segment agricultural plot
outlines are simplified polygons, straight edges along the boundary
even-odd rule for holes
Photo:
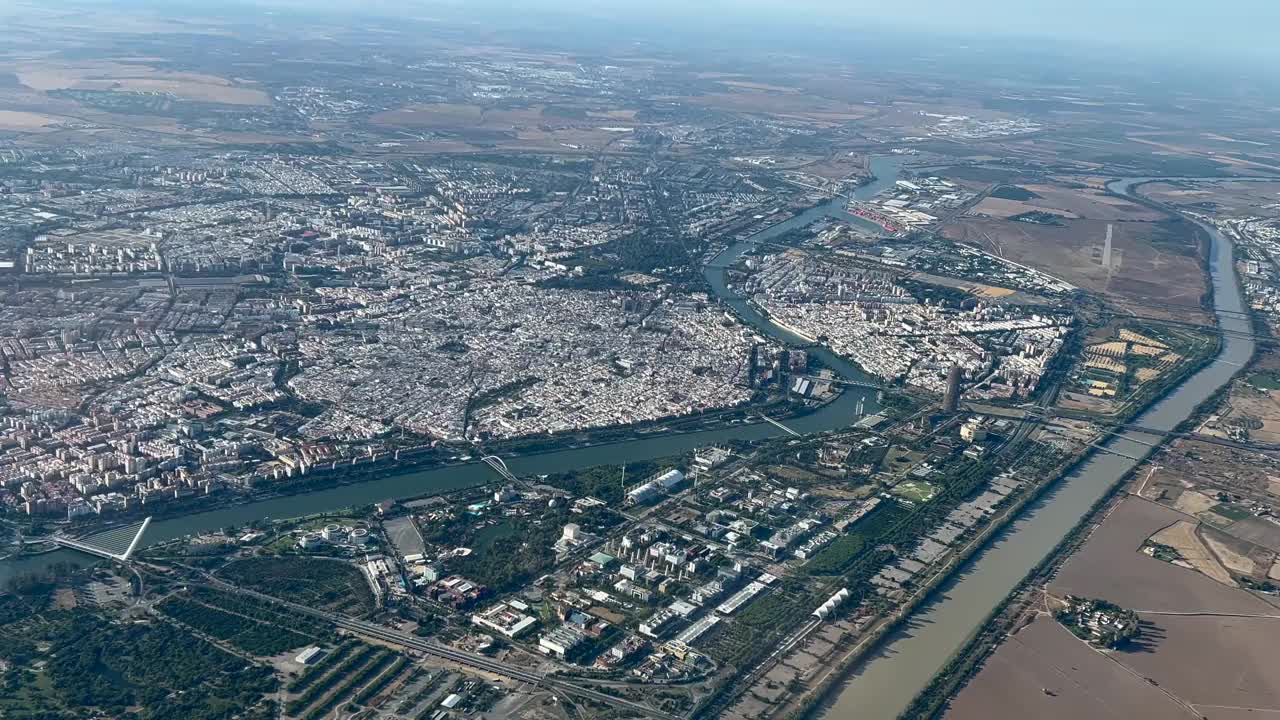
[[[1130,718],[1136,720],[1192,720],[1198,716],[1168,697],[1156,687],[1147,683],[1072,636],[1070,632],[1052,619],[1041,617],[1003,643],[953,701],[943,717],[947,720],[986,720],[992,717],[992,708],[1000,708],[1001,716],[1050,720],[1075,720],[1079,718]]]
[[[1275,607],[1265,599],[1237,588],[1226,586],[1195,570],[1163,561],[1140,551],[1150,536],[1189,518],[1185,515],[1136,497],[1130,497],[1124,501],[1090,537],[1087,543],[1069,559],[1049,585],[1049,592],[1060,596],[1071,595],[1100,598],[1124,607],[1153,611],[1176,612],[1209,612],[1251,614],[1275,614]],[[1171,547],[1167,535],[1165,541],[1159,544]]]

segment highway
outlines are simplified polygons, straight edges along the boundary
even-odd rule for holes
[[[210,585],[218,589],[243,595],[262,601],[285,606],[294,611],[332,623],[339,628],[371,638],[460,664],[478,670],[532,684],[569,695],[573,695],[608,704],[660,720],[682,720],[677,717],[654,709],[648,706],[575,684],[569,681],[508,664],[486,656],[459,650],[407,633],[395,630],[373,623],[353,619],[287,601],[207,576]]]

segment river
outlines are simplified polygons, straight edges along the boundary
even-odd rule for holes
[[[237,504],[223,508],[152,521],[143,544],[151,544],[266,518],[287,518],[338,510],[380,501],[440,493],[494,481],[496,476],[486,464],[476,462],[406,472],[368,481]],[[508,468],[519,477],[564,472],[600,465],[642,462],[689,452],[697,448],[733,440],[759,440],[778,436],[783,432],[771,424],[760,422],[693,432],[654,433],[646,438],[505,458]],[[703,271],[714,292],[758,331],[792,345],[803,341],[771,323],[745,301],[733,295],[726,285],[726,269],[757,245],[828,216],[866,223],[844,211],[843,200],[835,200],[818,206],[765,229],[729,247],[715,257]],[[859,401],[868,415],[879,409],[874,391],[852,387],[812,414],[787,420],[786,424],[801,433],[813,433],[847,427],[856,421]],[[17,574],[46,571],[57,562],[89,563],[92,557],[70,550],[59,551],[0,561],[0,583]],[[898,179],[903,160],[895,157],[877,157],[871,162],[875,180],[857,189],[855,198],[867,199]],[[868,382],[873,379],[852,364],[823,349],[811,349],[811,354],[846,380]]]
[[[877,651],[856,666],[836,698],[825,709],[824,716],[833,719],[894,720],[951,656],[971,638],[988,615],[1036,565],[1046,558],[1088,511],[1137,463],[1114,454],[1098,452],[1072,472],[1035,503],[931,597],[900,630],[890,635]],[[1155,430],[1170,430],[1192,414],[1196,407],[1227,383],[1253,355],[1255,343],[1234,267],[1232,244],[1212,227],[1202,225],[1211,236],[1210,269],[1217,322],[1224,333],[1220,355],[1139,416],[1135,423]],[[1159,436],[1130,432],[1131,439],[1116,437],[1104,445],[1110,450],[1141,458],[1152,449],[1143,443],[1161,443]],[[1108,187],[1123,194],[1152,178],[1121,180]]]
[[[1037,502],[948,582],[897,632],[856,668],[826,712],[831,718],[894,719],[953,653],[968,640],[991,611],[1136,462],[1113,454],[1097,453]],[[145,539],[149,544],[269,517],[290,517],[335,510],[391,498],[413,497],[487,483],[495,478],[486,465],[475,463],[408,472],[370,481],[263,500],[153,522]],[[1254,343],[1233,266],[1231,243],[1208,226],[1213,241],[1210,266],[1217,320],[1226,333],[1219,356],[1138,417],[1137,424],[1156,429],[1172,429],[1228,380],[1252,357]],[[697,432],[656,434],[647,438],[510,458],[506,462],[518,476],[561,472],[598,465],[638,462],[679,454],[729,439],[754,440],[777,436],[781,431],[763,422]],[[827,216],[865,223],[843,211],[843,202],[833,200],[766,229],[724,250],[704,270],[714,292],[757,330],[790,344],[804,341],[772,324],[727,287],[725,269],[761,243]],[[787,421],[799,432],[808,433],[846,427],[855,420],[858,400],[865,398],[867,412],[875,411],[875,394],[853,388],[813,414]],[[88,557],[71,551],[57,552],[0,562],[0,581],[16,573],[45,570],[56,561],[87,562]],[[856,191],[855,198],[868,198],[896,180],[902,161],[897,158],[874,158],[872,168],[878,179]],[[1133,439],[1115,438],[1106,446],[1122,454],[1141,457],[1159,437],[1131,433]],[[867,380],[862,370],[823,349],[814,349],[816,357],[847,380]],[[1121,193],[1149,178],[1117,182],[1112,187]]]
[[[838,719],[893,720],[1026,574],[1047,556],[1088,511],[1136,462],[1113,454],[1096,453],[1033,505],[941,588],[899,631],[856,667],[825,714]],[[295,517],[396,498],[425,495],[491,482],[495,477],[485,464],[472,463],[408,472],[375,480],[253,502],[152,522],[145,541],[152,543],[265,518]],[[1210,268],[1217,321],[1225,333],[1219,356],[1142,414],[1135,423],[1154,429],[1173,429],[1252,358],[1254,342],[1232,262],[1232,245],[1213,228],[1204,226],[1212,238]],[[639,462],[688,452],[696,448],[732,439],[757,440],[776,436],[782,431],[764,422],[696,432],[656,434],[646,438],[509,458],[505,461],[517,476],[562,472],[599,465]],[[804,341],[773,324],[726,286],[726,269],[759,244],[828,216],[866,224],[843,210],[843,199],[817,206],[728,247],[706,266],[704,273],[714,292],[758,331],[790,344]],[[876,410],[874,393],[850,387],[841,397],[810,415],[787,421],[797,432],[810,433],[849,426],[857,417],[856,406],[862,398],[867,413]],[[69,550],[0,562],[0,582],[16,573],[46,570],[56,561],[87,562],[90,558]],[[856,190],[854,198],[867,199],[897,179],[903,159],[877,156],[871,164],[877,180]],[[1106,447],[1127,456],[1142,457],[1160,437],[1131,433],[1133,439],[1115,438]],[[814,356],[847,380],[867,381],[865,372],[824,349],[812,349]],[[1113,182],[1112,189],[1122,193],[1150,178]]]

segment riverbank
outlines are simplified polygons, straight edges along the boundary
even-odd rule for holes
[[[994,540],[1027,508],[1055,488],[1056,484],[1076,470],[1098,450],[1087,445],[1047,475],[1044,482],[1038,483],[1017,498],[986,526],[915,593],[906,605],[878,624],[867,636],[835,662],[793,713],[778,713],[778,717],[807,718],[820,714],[843,683],[849,672],[893,632],[910,619],[914,611],[933,598],[934,593],[956,573],[964,570],[967,562]],[[1115,421],[1126,422],[1144,413],[1168,393],[1214,360],[1222,350],[1220,340],[1215,337],[1210,347],[1194,356],[1159,388],[1133,399]],[[980,627],[986,627],[1009,601],[1005,600]],[[1115,431],[1101,430],[1094,442],[1100,442]],[[947,674],[955,658],[935,677],[934,683]],[[961,656],[968,652],[967,646],[956,654]],[[933,682],[923,693],[932,693]],[[983,631],[977,630],[975,635],[980,637]],[[1183,425],[1191,423],[1189,418]]]
[[[833,717],[896,718],[971,637],[1009,594],[1113,488],[1163,436],[1133,431],[1112,437],[1101,447],[1108,452],[1092,453],[1036,501],[1028,502],[1025,511],[987,544],[950,580],[942,583],[895,632],[885,632],[877,651],[854,666],[836,698],[824,708]],[[1254,343],[1243,314],[1243,301],[1232,261],[1233,249],[1229,241],[1211,228],[1207,228],[1214,245],[1210,261],[1215,309],[1220,329],[1225,330],[1219,355],[1140,414],[1136,424],[1160,431],[1171,430],[1196,411],[1201,402],[1229,381],[1253,353]]]
[[[1003,510],[919,589],[904,606],[883,621],[864,639],[832,665],[825,678],[820,681],[812,695],[804,700],[798,710],[786,717],[802,720],[816,716],[829,704],[835,691],[839,689],[850,671],[893,632],[901,628],[924,603],[934,598],[935,593],[991,542],[998,537],[1033,503],[1039,501],[1063,479],[1098,451],[1092,447],[1086,447],[1046,475],[1046,481],[1034,485]],[[991,616],[979,627],[986,627],[1010,600],[1006,600],[992,612]],[[954,655],[935,678],[936,683],[956,660]],[[1135,416],[1145,410],[1145,405],[1130,414]],[[1154,397],[1148,400],[1148,406],[1160,398]],[[1200,368],[1187,370],[1188,375]],[[963,655],[967,650],[961,650],[956,656]],[[929,693],[932,684],[922,692]]]
[[[582,433],[518,440],[486,447],[484,453],[501,455],[516,475],[531,475],[668,457],[703,446],[740,440],[751,441],[779,436],[785,431],[767,422],[743,422],[752,415],[766,413],[803,434],[841,428],[856,422],[859,406],[870,416],[880,409],[874,390],[846,387],[837,396],[825,400],[815,407],[799,410],[785,402],[729,409],[690,417],[658,420],[622,428],[602,428],[592,431],[592,439],[580,440]],[[345,488],[362,488],[363,497],[340,506],[363,505],[387,499],[409,498],[493,480],[493,472],[480,462],[450,461],[437,453],[412,463],[394,457],[393,464],[345,466],[341,475],[251,494],[209,496],[202,504],[179,507],[154,506],[118,520],[123,521],[150,514],[168,523],[191,518],[191,529],[186,534],[213,529],[205,520],[227,512],[240,519],[240,510],[273,508],[284,499],[297,499],[304,509],[319,510],[315,503]],[[795,338],[755,312],[726,289],[724,270],[754,243],[842,212],[833,201],[814,206],[727,246],[702,271],[714,295],[744,323],[784,345],[796,346]],[[873,180],[856,191],[855,195],[874,195],[897,179],[903,160],[899,158],[873,157]],[[818,365],[832,370],[841,380],[870,385],[870,378],[854,365],[821,347],[811,351]],[[0,560],[0,582],[12,571],[10,564]],[[166,525],[153,523],[147,537],[154,537]],[[728,420],[717,427],[706,428],[708,420]],[[441,451],[455,456],[466,451],[460,447]],[[574,457],[583,457],[583,465],[566,465]]]
[[[180,501],[154,504],[115,514],[106,522],[88,521],[58,524],[79,532],[97,532],[133,522],[149,516],[156,520],[170,520],[203,513],[214,507],[225,508],[302,495],[344,486],[357,485],[408,474],[467,466],[483,466],[478,460],[442,458],[440,453],[450,453],[455,457],[465,449],[459,447],[433,452],[421,452],[422,457],[393,458],[390,465],[367,461],[356,464],[340,464],[334,469],[318,471],[313,475],[250,492],[223,491]],[[838,392],[833,396],[802,404],[782,398],[763,404],[736,407],[695,416],[653,421],[630,426],[604,428],[551,439],[563,441],[571,437],[579,438],[576,442],[561,442],[563,449],[583,449],[648,438],[656,434],[677,435],[755,426],[765,427],[765,423],[746,423],[751,417],[766,414],[776,420],[793,420],[819,412],[827,405],[840,399]],[[525,438],[494,446],[485,450],[509,460],[538,455],[557,449],[547,438]],[[418,497],[412,495],[382,498],[370,497],[366,505],[385,499],[400,500]],[[497,476],[491,473],[487,482],[497,482]],[[10,557],[0,557],[0,564]]]
[[[1029,604],[1035,599],[1028,595],[1028,591],[1039,584],[1059,567],[1101,522],[1124,494],[1123,490],[1131,480],[1132,471],[1106,494],[1095,505],[1067,535],[1054,552],[1033,569],[1029,575],[996,607],[979,627],[967,645],[950,657],[934,678],[899,716],[898,720],[932,720],[945,710],[948,703],[980,669],[986,660],[1013,631]]]
[[[488,465],[478,461],[444,463],[408,471],[401,468],[381,468],[369,475],[332,478],[322,484],[299,485],[271,493],[252,496],[210,495],[198,506],[174,506],[170,512],[151,507],[146,512],[155,517],[143,541],[149,544],[266,518],[294,517],[338,508],[363,506],[389,499],[397,500],[437,494],[494,482],[498,477]],[[595,466],[634,463],[684,454],[704,446],[741,441],[750,442],[779,437],[786,431],[767,422],[731,424],[711,429],[691,428],[681,432],[666,430],[616,441],[504,456],[510,471],[522,477],[566,472]],[[804,435],[847,427],[858,419],[857,405],[863,401],[869,413],[879,409],[873,391],[850,388],[811,410],[786,416],[787,425]],[[86,557],[67,549],[40,556],[23,556],[0,562],[0,583],[18,573],[42,572],[56,562],[71,560],[88,561]]]
[[[255,497],[210,496],[208,504],[197,509],[162,514],[162,519],[152,522],[145,539],[148,544],[270,517],[293,517],[340,507],[360,506],[383,500],[418,497],[493,482],[494,471],[482,462],[468,461],[434,465],[413,470],[378,468],[375,476],[339,478],[320,487],[312,485]],[[708,421],[704,415],[686,419],[688,425],[676,429],[670,421],[655,423],[641,432],[632,428],[626,439],[593,443],[560,441],[560,448],[507,446],[503,456],[511,472],[521,477],[560,473],[603,465],[616,465],[647,461],[688,453],[700,447],[737,442],[750,442],[783,436],[786,431],[768,422],[723,423],[713,429],[698,426]],[[800,434],[813,434],[849,427],[860,418],[859,409],[869,416],[880,409],[875,390],[849,387],[828,401],[805,411],[788,413],[784,418],[788,427]],[[16,574],[44,572],[56,562],[87,561],[87,557],[69,550],[60,550],[40,558],[24,557],[0,563],[0,583]],[[824,350],[815,350],[812,355],[818,365],[833,370],[839,378],[865,384],[868,377],[849,363]],[[790,341],[764,320],[739,313],[743,320],[759,331],[784,343]],[[758,406],[728,411],[746,415],[761,412]]]
[[[912,595],[904,605],[869,631],[868,635],[832,664],[810,693],[805,695],[794,712],[780,715],[795,720],[805,720],[821,715],[845,681],[850,671],[892,633],[900,629],[924,603],[932,599],[937,591],[995,538],[1015,520],[1027,506],[1040,499],[1064,475],[1087,457],[1082,454],[1065,460],[1061,466],[1049,475],[1050,479],[1034,485],[998,513],[982,530],[954,555]]]
[[[996,607],[967,644],[952,656],[944,667],[901,714],[898,720],[933,720],[941,716],[953,698],[981,671],[985,662],[1022,625],[1030,606],[1040,599],[1035,590],[1046,584],[1077,551],[1118,505],[1131,494],[1128,490],[1143,464],[1137,464],[1107,492],[1039,565]],[[1225,386],[1204,400],[1192,413],[1174,429],[1179,432],[1192,432],[1204,417],[1213,413],[1222,400]],[[1161,448],[1152,447],[1147,459]]]

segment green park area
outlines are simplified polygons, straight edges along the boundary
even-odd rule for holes
[[[936,495],[936,486],[921,480],[904,480],[893,487],[889,492],[908,501],[919,504],[929,502]]]

